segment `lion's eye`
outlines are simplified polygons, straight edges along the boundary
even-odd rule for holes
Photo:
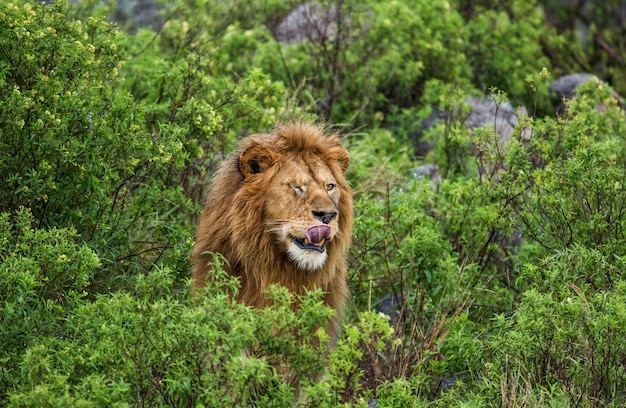
[[[304,193],[304,187],[300,185],[294,185],[293,188],[295,192],[295,193],[299,195]]]
[[[329,183],[325,185],[326,192],[327,191],[331,191],[335,189],[335,185],[331,183]]]

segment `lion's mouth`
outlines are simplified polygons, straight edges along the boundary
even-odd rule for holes
[[[292,240],[300,249],[307,250],[314,250],[319,252],[322,253],[325,251],[325,245],[326,241],[324,240],[319,241],[321,242],[315,243],[307,242],[307,240],[303,238],[298,238],[291,236]]]
[[[292,241],[301,249],[306,250],[314,250],[323,253],[325,249],[326,242],[331,238],[331,230],[330,226],[326,225],[317,225],[308,228],[306,232],[306,238],[300,238],[291,236]]]

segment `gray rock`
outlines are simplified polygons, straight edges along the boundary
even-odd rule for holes
[[[438,172],[439,166],[432,164],[423,164],[412,170],[412,175],[417,179],[428,179],[431,183],[435,187],[439,185],[442,181],[441,175]]]
[[[495,125],[495,130],[499,137],[499,143],[508,143],[516,127],[519,123],[518,114],[525,114],[526,110],[523,106],[516,111],[509,102],[498,105],[495,101],[485,98],[472,97],[465,100],[470,107],[471,111],[465,123],[466,127],[471,130],[479,127]],[[529,140],[531,136],[531,132],[527,129],[522,129],[522,139]]]
[[[576,73],[574,74],[569,74],[561,77],[552,82],[549,86],[549,90],[556,93],[560,99],[566,98],[567,99],[573,99],[576,95],[576,89],[581,85],[585,83],[595,76],[591,74],[581,73]]]
[[[456,374],[449,376],[445,376],[439,379],[439,383],[437,389],[437,393],[440,394],[445,393],[451,390],[457,386],[459,381],[461,381],[467,375],[463,374]]]
[[[519,124],[518,115],[526,114],[526,109],[523,107],[516,109],[509,103],[498,104],[493,100],[489,98],[475,97],[471,97],[464,100],[470,107],[470,113],[465,120],[465,125],[468,129],[473,130],[479,127],[488,126],[495,126],[495,131],[499,135],[498,142],[503,145],[508,143],[518,124]],[[440,122],[446,120],[447,116],[446,112],[442,111],[434,106],[431,115],[422,121],[420,128],[418,131],[410,135],[416,150],[416,156],[423,157],[431,151],[435,146],[423,140],[422,137],[426,130],[433,127]],[[532,129],[522,129],[521,136],[523,140],[530,140],[532,133]]]
[[[382,313],[390,317],[390,325],[395,325],[400,317],[401,309],[404,299],[403,294],[399,292],[397,293],[389,294],[378,300],[374,308],[377,313]]]
[[[592,79],[602,83],[598,78],[591,74],[581,73],[576,73],[574,74],[570,74],[563,76],[552,82],[549,86],[549,90],[556,94],[558,96],[558,100],[555,104],[556,113],[563,114],[565,107],[564,100],[570,100],[576,97],[578,87]],[[612,91],[613,96],[617,101],[618,105],[623,109],[625,108],[625,100],[616,92]],[[605,108],[601,105],[597,107],[600,112]]]
[[[336,6],[332,5],[328,8],[324,8],[319,4],[312,2],[305,2],[291,11],[283,21],[279,23],[275,30],[274,35],[278,41],[290,44],[304,41],[319,42],[323,42],[333,38],[336,35],[338,14]]]
[[[446,120],[446,113],[433,105],[431,114],[421,122],[417,130],[409,134],[409,138],[412,142],[414,147],[416,157],[421,158],[425,157],[430,152],[434,149],[434,145],[423,138],[425,131],[435,126],[440,122]]]

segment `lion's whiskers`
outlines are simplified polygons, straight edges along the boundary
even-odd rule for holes
[[[284,219],[286,220],[275,220],[263,222],[266,228],[266,231],[271,232],[275,232],[277,233],[282,231],[285,226],[289,224],[289,220]]]

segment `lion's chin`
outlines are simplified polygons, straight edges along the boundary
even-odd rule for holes
[[[311,271],[315,271],[322,268],[328,256],[326,250],[325,245],[321,245],[307,244],[303,241],[299,242],[294,238],[286,250],[291,261],[302,270]]]

